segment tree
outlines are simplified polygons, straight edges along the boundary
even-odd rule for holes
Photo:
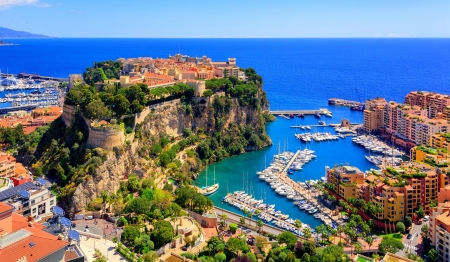
[[[334,245],[330,245],[326,247],[325,247],[322,252],[322,260],[320,261],[348,261],[345,259],[343,259],[344,254],[343,252],[343,248],[342,248],[339,246]]]
[[[370,249],[370,248],[373,243],[373,238],[369,236],[368,235],[365,239],[366,242],[369,246],[369,251]]]
[[[154,262],[158,261],[158,254],[154,251],[150,251],[146,253],[142,256],[144,262]]]
[[[113,104],[111,106],[112,110],[116,113],[117,116],[121,116],[127,113],[128,110],[130,106],[130,104],[127,98],[121,94],[117,94],[119,95],[114,96],[113,100]]]
[[[209,97],[213,95],[214,93],[212,90],[208,89],[204,91],[203,94],[204,97]]]
[[[174,236],[174,230],[171,223],[167,221],[161,220],[163,221],[157,221],[154,225],[154,229],[151,235],[156,249],[160,248],[161,247],[172,240]]]
[[[289,249],[293,249],[297,241],[297,238],[293,233],[289,232],[286,231],[278,235],[277,239],[280,244],[286,244]]]
[[[225,242],[216,236],[212,236],[207,242],[207,249],[210,255],[216,253],[222,252],[225,248]]]
[[[300,228],[302,227],[302,222],[298,219],[297,218],[294,222],[294,226],[299,229]]]
[[[267,241],[266,237],[262,236],[256,236],[255,240],[255,244],[260,250],[264,248],[265,246],[269,244],[268,239]]]
[[[258,231],[261,231],[261,229],[263,226],[263,222],[260,220],[258,220],[257,223]]]
[[[406,216],[403,222],[406,228],[409,228],[412,224],[412,218],[410,216]]]
[[[245,255],[241,255],[243,256],[239,256],[234,259],[233,262],[251,262],[251,260]]]
[[[247,253],[249,250],[248,246],[247,245],[244,241],[237,238],[230,238],[226,244],[225,246],[227,250],[235,254],[235,255],[239,255],[239,252]]]
[[[296,261],[296,257],[294,253],[293,252],[289,252],[284,260],[286,262],[294,262]]]
[[[105,190],[103,190],[101,194],[102,201],[103,207],[103,212],[106,213],[106,205],[108,201],[109,196],[107,191]]]
[[[310,255],[308,253],[304,253],[303,256],[302,256],[300,261],[303,262],[310,262]]]
[[[234,234],[234,232],[235,234],[238,228],[238,225],[234,223],[230,223],[229,226],[230,231]]]
[[[397,222],[396,227],[397,231],[398,231],[403,234],[405,231],[405,227],[404,223],[400,222]]]
[[[88,104],[87,105],[83,111],[83,115],[87,118],[91,120],[95,120],[104,118],[110,116],[109,110],[107,106],[99,99],[94,99],[96,100],[93,100]]]
[[[245,224],[245,220],[246,220],[244,216],[242,217],[240,217],[240,223],[243,227]]]
[[[379,246],[379,251],[384,254],[388,252],[393,253],[395,253],[404,248],[404,246],[401,241],[401,240],[388,236],[384,236]]]
[[[354,245],[355,249],[355,253],[360,254],[363,252],[363,248],[360,243],[357,243]]]
[[[439,257],[438,253],[436,249],[433,248],[429,250],[428,255],[428,261],[431,262],[437,262],[439,261]]]
[[[415,213],[419,219],[421,219],[425,217],[425,212],[422,206],[419,206],[418,211],[417,209]]]
[[[310,239],[312,235],[312,233],[310,229],[310,227],[309,229],[308,227],[304,229],[303,232],[303,237],[307,239]]]
[[[218,262],[225,262],[226,260],[226,255],[223,253],[218,253],[214,255],[214,260]]]
[[[121,241],[125,243],[127,245],[131,243],[134,243],[134,240],[139,237],[140,233],[138,227],[134,226],[125,226],[122,234]]]

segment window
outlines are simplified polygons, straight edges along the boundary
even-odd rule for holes
[[[35,204],[35,200],[31,200],[31,205],[34,205]]]
[[[51,200],[50,202],[50,206],[54,205],[54,200]]]
[[[36,213],[36,208],[33,208],[32,213]]]

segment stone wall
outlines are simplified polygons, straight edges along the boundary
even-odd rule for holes
[[[64,104],[63,108],[63,112],[61,116],[62,121],[63,121],[66,126],[70,126],[72,123],[75,117],[76,111],[76,106],[68,105]]]
[[[87,146],[91,148],[95,148],[99,147],[107,150],[111,150],[115,147],[119,147],[123,145],[125,138],[124,131],[117,127],[118,126],[112,127],[96,127],[90,126],[89,131],[89,135],[87,143]]]

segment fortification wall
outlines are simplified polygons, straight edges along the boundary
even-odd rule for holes
[[[115,147],[123,146],[125,139],[124,131],[115,127],[94,127],[90,126],[89,131],[89,138],[88,136],[87,146],[93,148],[99,147],[107,150],[111,150]]]
[[[72,123],[75,117],[76,111],[76,106],[63,104],[65,105],[63,107],[63,112],[61,116],[62,121],[63,121],[66,126],[70,126]]]

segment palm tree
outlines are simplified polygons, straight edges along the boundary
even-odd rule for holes
[[[102,201],[103,205],[103,212],[106,213],[106,206],[108,199],[108,192],[105,190],[103,190],[101,194]]]
[[[251,226],[251,220],[253,216],[253,213],[249,211],[248,213],[247,211],[247,215],[249,219],[249,226]]]
[[[377,253],[374,253],[372,256],[373,259],[377,262],[379,261],[380,257]]]
[[[344,232],[344,227],[342,225],[338,225],[337,228],[337,234],[339,234],[339,241],[340,239],[339,243],[340,242],[342,237],[341,234],[342,233]]]
[[[257,221],[258,232],[260,232],[263,225],[263,222],[260,220]]]
[[[245,224],[245,222],[246,220],[244,216],[240,217],[240,223],[243,227]]]
[[[294,223],[294,226],[298,229],[302,227],[302,222],[298,219],[296,219]]]
[[[369,245],[369,252],[372,244],[373,244],[373,241],[372,237],[369,236],[365,238],[366,243]]]

